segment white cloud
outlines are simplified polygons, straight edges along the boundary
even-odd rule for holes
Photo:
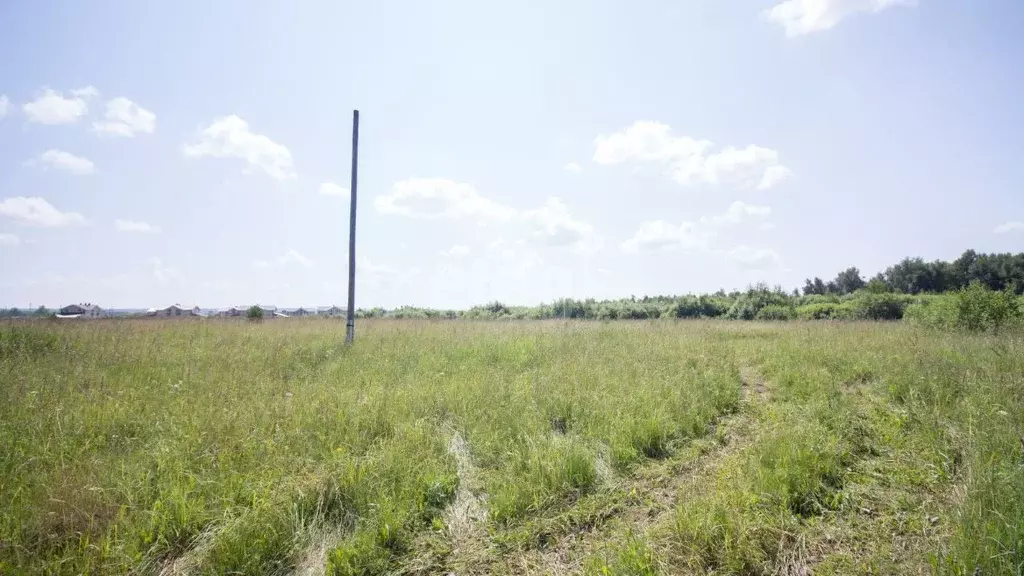
[[[329,196],[334,196],[349,197],[349,190],[339,185],[332,182],[325,182],[318,187],[319,194]]]
[[[441,178],[412,178],[394,183],[391,193],[377,196],[375,200],[375,207],[380,213],[432,219],[439,218],[452,219],[471,218],[482,223],[492,221],[509,221],[517,215],[516,210],[497,203],[480,195],[472,185]]]
[[[1024,231],[1024,222],[1016,221],[1011,221],[998,225],[994,230],[994,234],[1004,234],[1016,231]]]
[[[754,205],[737,201],[732,203],[723,214],[710,217],[703,217],[697,222],[684,221],[678,225],[662,220],[643,222],[635,234],[620,245],[622,249],[626,253],[683,250],[710,250],[713,242],[723,227],[741,224],[751,220],[765,218],[772,213],[771,207]]]
[[[30,121],[50,125],[75,123],[88,113],[88,105],[85,99],[96,94],[95,88],[91,87],[72,90],[72,98],[66,98],[60,93],[51,89],[45,89],[31,102],[24,105],[23,109]]]
[[[541,208],[528,211],[522,213],[522,218],[534,228],[534,237],[546,246],[567,247],[578,249],[585,249],[593,243],[593,228],[590,224],[574,219],[570,214],[567,207],[561,199],[552,197]]]
[[[450,249],[440,252],[441,255],[447,257],[460,257],[468,255],[471,251],[469,247],[464,245],[453,245]]]
[[[108,101],[106,109],[105,120],[93,123],[93,130],[98,133],[117,136],[132,137],[138,133],[153,133],[155,129],[156,115],[150,111],[142,108],[134,102],[124,97],[119,97]]]
[[[634,236],[621,244],[621,249],[628,253],[658,251],[688,250],[697,249],[703,250],[708,249],[715,233],[707,227],[700,226],[692,222],[682,222],[679,226],[663,220],[642,222]]]
[[[312,268],[314,264],[312,260],[290,248],[285,254],[270,261],[262,259],[253,260],[253,267],[260,269],[275,267],[284,267],[293,264],[306,268]]]
[[[0,95],[0,118],[2,118],[8,114],[10,106],[9,100],[6,95]]]
[[[77,98],[81,98],[85,99],[94,97],[99,95],[99,91],[93,86],[90,85],[85,87],[71,90],[72,95]]]
[[[598,136],[595,140],[595,151],[593,159],[596,163],[607,165],[626,164],[658,164],[666,174],[681,185],[706,184],[726,184],[763,189],[770,188],[790,174],[789,170],[779,162],[778,152],[772,149],[751,145],[744,148],[726,147],[717,152],[710,152],[713,145],[710,141],[696,139],[686,136],[672,136],[669,125],[648,121],[637,121],[625,129],[609,136]]]
[[[45,227],[60,227],[88,223],[86,219],[80,214],[72,212],[62,212],[40,197],[11,197],[0,201],[0,215],[11,218],[24,224]]]
[[[843,18],[859,12],[876,13],[888,8],[901,5],[912,6],[916,4],[916,0],[785,0],[764,12],[770,20],[785,27],[787,37],[793,37],[830,29],[839,23]]]
[[[757,187],[758,190],[765,190],[771,188],[792,176],[792,171],[787,167],[779,165],[776,165],[767,167]]]
[[[45,167],[50,167],[67,171],[77,175],[87,175],[95,172],[95,166],[91,161],[85,158],[76,156],[67,152],[55,149],[51,149],[42,153],[35,158],[26,162],[27,165],[41,165]]]
[[[200,140],[194,144],[185,144],[182,149],[185,156],[194,157],[238,158],[243,160],[253,167],[258,167],[274,179],[283,180],[294,178],[292,157],[287,147],[273,141],[267,136],[250,131],[248,123],[236,115],[217,118],[201,132]]]
[[[762,231],[771,231],[777,229],[777,224],[774,222],[765,222],[759,225],[758,229]]]
[[[727,257],[732,261],[741,267],[754,270],[767,270],[777,268],[781,260],[780,256],[774,250],[761,248],[754,248],[746,246],[737,246],[726,253]]]
[[[564,165],[563,169],[569,173],[578,174],[583,172],[583,168],[579,164],[575,162],[570,162]]]
[[[733,183],[749,187],[764,181],[771,170],[785,168],[778,164],[778,153],[774,150],[753,145],[743,148],[727,147],[719,152],[700,157],[691,157],[671,168],[672,177],[678,182],[685,185],[699,183],[718,184]]]
[[[611,165],[632,162],[637,163],[667,161],[701,155],[712,144],[707,141],[700,141],[687,137],[676,137],[672,136],[668,125],[650,121],[636,121],[624,130],[608,136],[599,135],[595,140],[595,152],[592,160],[600,164]]]
[[[20,238],[16,235],[4,233],[0,233],[0,246],[16,246],[21,243]]]
[[[737,224],[755,218],[768,217],[772,211],[769,206],[762,206],[747,204],[741,201],[734,201],[723,215],[713,217],[708,221],[715,225],[728,224]]]
[[[146,222],[120,219],[115,220],[115,228],[119,231],[126,232],[149,233],[160,233],[161,231],[160,227],[152,225]]]
[[[441,178],[415,178],[397,182],[389,194],[377,196],[375,200],[376,209],[383,214],[395,214],[427,219],[468,219],[482,225],[496,222],[506,226],[523,228],[522,232],[538,243],[549,247],[570,248],[575,250],[596,249],[600,245],[591,225],[573,218],[564,202],[559,198],[551,197],[540,208],[522,211],[499,203],[480,195],[472,185]]]

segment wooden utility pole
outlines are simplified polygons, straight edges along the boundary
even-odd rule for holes
[[[357,184],[358,143],[359,129],[359,110],[353,110],[352,151],[350,205],[349,250],[348,258],[349,262],[348,281],[348,297],[346,315],[346,344],[351,344],[354,338],[355,288],[356,258],[356,251],[355,247],[356,239]]]

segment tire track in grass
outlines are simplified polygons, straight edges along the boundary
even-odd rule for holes
[[[477,567],[487,565],[487,557],[492,551],[487,524],[488,517],[487,498],[484,492],[478,469],[473,460],[469,444],[463,435],[449,424],[441,428],[452,434],[447,447],[456,464],[458,483],[453,499],[443,512],[443,527],[435,524],[434,529],[421,531],[415,538],[412,553],[398,564],[395,574],[458,574],[481,573]]]
[[[324,528],[310,533],[309,538],[310,544],[299,557],[295,567],[291,574],[295,576],[322,576],[326,574],[327,566],[327,554],[341,543],[344,537],[344,531]]]
[[[187,576],[199,572],[204,561],[213,545],[218,532],[219,528],[208,528],[193,539],[189,547],[179,555],[161,562],[155,572],[159,576]],[[144,573],[146,568],[144,564],[140,569],[140,573]]]
[[[542,548],[527,550],[515,557],[505,560],[507,571],[519,574],[544,574],[559,575],[580,573],[585,569],[584,561],[608,543],[624,529],[631,534],[642,534],[665,520],[674,511],[678,493],[686,486],[702,481],[715,471],[724,458],[750,444],[756,435],[754,411],[757,405],[767,401],[770,395],[768,386],[755,369],[743,366],[740,370],[741,398],[738,410],[713,420],[708,436],[695,440],[674,456],[644,465],[613,489],[619,494],[619,503],[592,525],[564,535],[555,543]]]
[[[468,442],[456,431],[449,442],[448,451],[455,459],[459,481],[454,500],[444,513],[445,525],[452,547],[452,556],[457,562],[479,547],[474,545],[486,540],[487,536],[486,525],[487,515],[486,500],[479,483],[477,467],[473,464]]]
[[[845,505],[823,517],[822,522],[813,529],[801,534],[802,556],[789,554],[800,562],[780,558],[778,564],[782,574],[798,574],[794,567],[809,575],[818,572],[821,566],[823,573],[863,573],[873,571],[879,573],[928,574],[934,571],[928,555],[946,551],[953,527],[948,519],[953,516],[960,487],[955,481],[949,483],[917,484],[911,489],[898,479],[928,467],[909,447],[900,445],[902,438],[883,436],[874,439],[875,446],[871,452],[861,453],[849,467],[844,485]],[[901,410],[891,405],[885,397],[876,393],[880,383],[876,381],[862,381],[844,384],[844,392],[863,404],[863,408],[877,418],[899,419]],[[886,534],[889,538],[872,537]]]

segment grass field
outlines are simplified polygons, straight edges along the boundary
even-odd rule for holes
[[[841,574],[862,573],[1021,574],[1024,561],[1024,337],[1014,333],[992,336],[943,333],[895,323],[585,322],[363,322],[354,347],[343,347],[344,324],[322,320],[255,323],[142,321],[24,322],[0,325],[0,574],[378,574],[382,573],[465,574]]]

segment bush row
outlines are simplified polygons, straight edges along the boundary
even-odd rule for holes
[[[1024,306],[1024,297],[1017,297],[1012,286],[1000,291],[994,291],[977,281],[968,286],[957,291],[917,302],[907,308],[906,316],[909,321],[929,327],[948,330],[957,329],[969,331],[997,331],[1009,325],[1020,325]]]
[[[997,292],[978,282],[954,292],[939,295],[925,294],[876,293],[865,289],[851,294],[797,295],[763,285],[754,286],[745,291],[726,294],[646,297],[604,301],[564,299],[534,307],[508,306],[498,302],[461,311],[403,307],[389,311],[379,308],[358,311],[363,318],[381,317],[401,319],[457,319],[484,320],[507,319],[573,319],[618,320],[719,318],[737,320],[778,321],[799,320],[900,320],[905,317],[919,324],[936,328],[976,330],[997,329],[1020,320],[1023,297],[1016,297],[1013,286]]]

